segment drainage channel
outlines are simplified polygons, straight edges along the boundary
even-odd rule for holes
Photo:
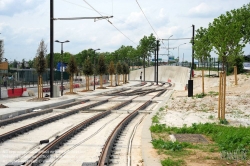
[[[74,109],[61,114],[46,118],[30,124],[16,129],[8,132],[1,135],[0,136],[0,142],[3,142],[7,140],[12,138],[29,131],[39,127],[48,123],[54,122],[55,121],[66,117],[74,114],[82,110],[87,110],[91,108],[102,104],[108,102],[108,100],[104,100],[85,106],[84,106],[81,108]]]
[[[38,165],[44,162],[44,160],[51,156],[60,146],[61,146],[67,142],[75,135],[85,129],[92,124],[100,119],[104,118],[105,117],[111,113],[111,110],[115,109],[119,109],[128,104],[132,102],[132,100],[128,100],[128,101],[123,102],[120,104],[113,107],[108,110],[98,114],[82,122],[69,130],[65,132],[61,135],[46,146],[44,147],[38,152],[33,156],[29,158],[26,162],[21,163],[21,164],[30,165]],[[19,164],[17,163],[10,163],[13,164]]]

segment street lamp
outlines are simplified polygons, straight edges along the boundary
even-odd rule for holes
[[[93,48],[89,49],[94,51],[94,69],[95,67],[95,51],[100,50],[99,48],[97,49],[91,49]],[[94,73],[94,91],[95,89],[95,71]]]
[[[61,96],[63,96],[63,67],[62,65],[63,61],[62,63],[63,59],[63,43],[70,42],[69,40],[63,41],[65,42],[61,42],[58,40],[54,41],[60,43],[61,43],[61,62],[60,66],[61,68]]]
[[[179,48],[182,45],[186,44],[186,43],[181,44],[178,46],[178,60],[180,60],[180,58],[179,58]],[[178,62],[179,62],[179,61]]]
[[[172,34],[168,39],[168,57],[169,55],[169,38],[173,36]]]

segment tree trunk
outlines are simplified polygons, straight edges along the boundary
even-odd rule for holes
[[[86,86],[85,84],[86,88],[86,92],[88,89],[88,76],[85,75]]]
[[[101,76],[100,74],[100,86],[102,89],[103,85],[102,74]]]
[[[204,95],[205,94],[204,89],[204,69],[202,69],[202,94]]]
[[[40,98],[40,74],[38,77],[37,85],[38,83],[38,98]]]
[[[70,78],[70,92],[73,93],[73,75],[71,75]]]
[[[112,83],[113,79],[112,81],[113,75],[111,73],[111,88],[113,86]]]
[[[118,75],[118,87],[120,84],[120,75]]]
[[[125,84],[125,78],[123,73],[123,84]]]

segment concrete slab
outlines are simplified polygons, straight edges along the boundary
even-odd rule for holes
[[[133,102],[144,102],[148,100],[151,100],[153,96],[152,97],[148,96],[140,96],[135,99],[133,99]]]
[[[151,100],[153,101],[160,102],[164,100],[164,97],[156,97]]]
[[[117,97],[109,99],[109,101],[114,102],[119,102],[131,100],[135,97],[137,96],[120,96],[118,97]]]
[[[175,85],[174,89],[177,90],[184,90],[189,78],[190,68],[178,66],[159,66],[159,70],[158,81],[168,82],[173,83],[175,83]],[[154,79],[154,67],[149,67],[145,69],[145,81],[153,81]],[[130,72],[130,80],[136,80],[140,81],[140,75],[142,71],[143,73],[143,69],[139,69]],[[144,74],[142,74],[142,78],[144,75]],[[144,80],[144,78],[141,79]]]
[[[31,112],[36,109],[44,109],[53,107],[75,101],[75,99],[67,99],[62,101],[62,100],[53,99],[51,100],[40,102],[29,102],[25,101],[8,103],[4,104],[5,105],[9,107],[10,108],[7,108],[1,109],[0,114],[0,120],[1,120],[17,116],[23,114]]]

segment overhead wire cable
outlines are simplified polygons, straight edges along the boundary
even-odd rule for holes
[[[112,23],[109,19],[105,18],[114,28],[122,34],[129,40],[136,45],[138,45],[133,41],[120,30]],[[82,0],[87,4],[95,11],[100,15],[103,17],[103,15],[92,6],[85,0]]]
[[[160,39],[158,35],[149,21],[141,7],[137,0],[136,1],[137,3],[142,12],[148,23],[151,27],[154,32],[158,38],[159,39]]]
[[[158,38],[160,40],[159,36],[158,35],[154,29],[152,25],[149,21],[141,7],[138,1],[136,0],[137,3],[142,12],[148,23]],[[164,43],[162,41],[162,44],[166,47]]]

